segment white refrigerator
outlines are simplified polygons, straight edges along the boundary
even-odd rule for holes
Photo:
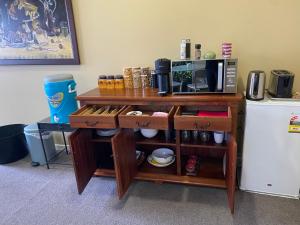
[[[289,133],[288,131],[291,118],[298,115],[300,119],[300,101],[289,101],[273,100],[267,97],[261,101],[246,101],[246,113],[244,139],[243,148],[242,167],[240,189],[247,191],[259,193],[299,199],[300,183],[300,133]]]

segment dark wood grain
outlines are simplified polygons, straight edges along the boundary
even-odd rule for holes
[[[135,176],[137,172],[136,157],[136,150],[133,130],[129,129],[123,129],[112,138],[112,148],[114,156],[114,162],[116,175],[118,195],[120,199],[125,195]]]
[[[215,103],[226,103],[230,102],[234,103],[238,103],[242,100],[243,96],[242,94],[227,94],[193,95],[170,95],[162,97],[157,95],[157,89],[150,89],[113,90],[100,91],[98,88],[92,90],[78,96],[77,99],[85,104],[90,103],[92,104],[101,102],[111,104],[113,101],[115,104],[132,105],[157,105],[159,104],[164,105],[168,104],[169,105],[204,105],[208,102]]]
[[[234,213],[234,209],[236,181],[236,173],[237,153],[237,146],[235,138],[232,135],[229,141],[229,147],[227,156],[226,161],[226,182],[228,199],[228,203],[232,214]]]
[[[82,129],[83,130],[78,130],[71,134],[69,138],[71,147],[72,155],[73,162],[78,191],[80,195],[81,194],[85,188],[89,181],[93,175],[96,169],[96,160],[95,153],[90,141],[92,135],[90,130],[86,130]]]
[[[156,93],[157,90],[149,89],[144,90],[110,91],[100,92],[97,88],[78,97],[82,106],[92,104],[128,105],[128,110],[139,109],[143,109],[153,111],[162,107],[171,109],[174,106],[183,106],[178,108],[177,114],[173,116],[171,112],[165,127],[171,128],[176,120],[176,116],[180,116],[180,125],[176,127],[176,140],[169,141],[165,141],[162,130],[154,139],[147,139],[138,134],[134,136],[133,130],[123,129],[116,135],[112,139],[112,144],[114,159],[115,171],[99,168],[95,172],[95,176],[116,176],[118,192],[120,198],[124,195],[134,179],[152,181],[160,183],[165,182],[187,184],[210,187],[226,188],[228,193],[228,201],[231,212],[234,213],[234,204],[236,169],[237,148],[235,140],[236,138],[237,118],[238,108],[243,96],[240,94],[222,94],[202,95],[192,96],[188,95],[182,96],[173,96],[159,97]],[[200,119],[181,115],[181,109],[185,109],[197,110],[201,109],[216,110],[228,110],[228,118],[201,118],[198,125],[209,122],[211,126],[208,130],[223,130],[229,132],[231,136],[228,143],[218,144],[214,144],[212,141],[204,144],[198,141],[184,142],[181,139],[180,130],[194,130],[200,128],[195,126],[195,119]],[[157,168],[150,165],[145,161],[138,169],[136,165],[135,146],[138,143],[138,149],[144,150],[147,156],[157,147],[168,147],[176,152],[176,163],[167,168]],[[198,175],[194,177],[185,175],[184,165],[186,157],[191,154],[198,154],[202,159],[202,165]],[[102,145],[110,142],[110,138],[99,138],[93,137],[91,143]],[[225,153],[227,154],[226,163],[226,177],[223,173],[223,157]],[[76,147],[85,149],[87,148],[77,143]],[[156,128],[164,123],[156,122],[154,124],[159,124]],[[127,123],[133,122],[131,118]],[[80,170],[80,164],[76,170]],[[143,123],[148,121],[137,121]]]

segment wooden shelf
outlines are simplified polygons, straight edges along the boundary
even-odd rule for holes
[[[111,143],[111,137],[105,137],[95,136],[92,140],[91,138],[91,142],[95,142],[106,143]]]
[[[225,180],[225,177],[223,171],[223,159],[219,158],[206,158],[200,157],[200,165],[198,173],[196,176],[187,176],[183,175],[186,174],[185,166],[187,161],[187,157],[183,156],[182,155],[181,161],[182,165],[181,167],[182,171],[182,175],[185,177],[202,178],[222,179]]]
[[[98,176],[111,177],[115,177],[115,171],[112,169],[103,169],[99,168],[94,172],[94,176]]]
[[[152,165],[147,162],[147,158],[145,158],[145,161],[139,166],[138,171],[142,173],[155,174],[171,174],[176,175],[176,161],[170,165],[166,167],[156,167]]]
[[[181,176],[169,174],[157,174],[141,172],[138,172],[136,176],[135,175],[135,179],[140,180],[151,181],[161,183],[167,182],[169,183],[173,183],[186,184],[200,186],[208,187],[221,188],[226,188],[226,183],[224,179],[212,178],[199,177]]]
[[[140,134],[140,132],[137,132],[135,135],[136,144],[139,145],[151,145],[168,146],[176,146],[176,144],[175,140],[171,140],[167,141],[163,132],[161,131],[153,138],[147,138]]]
[[[210,141],[206,143],[200,142],[202,141],[196,141],[192,140],[189,142],[187,142],[181,143],[182,148],[183,147],[190,147],[197,148],[214,149],[221,149],[226,150],[228,147],[225,141],[221,144],[217,144],[213,141]]]

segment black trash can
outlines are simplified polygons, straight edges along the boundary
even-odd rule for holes
[[[0,127],[0,164],[2,164],[11,163],[16,161],[25,157],[28,153],[27,145],[24,133],[24,129],[25,125],[19,124],[12,124],[14,125],[9,125]]]

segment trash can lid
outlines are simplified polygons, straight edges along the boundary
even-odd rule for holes
[[[73,75],[69,74],[57,74],[55,75],[48,75],[44,77],[44,83],[56,82],[68,80],[74,80]]]
[[[35,124],[31,124],[25,127],[24,130],[25,133],[38,133],[39,132],[38,128],[37,123],[33,123]]]

